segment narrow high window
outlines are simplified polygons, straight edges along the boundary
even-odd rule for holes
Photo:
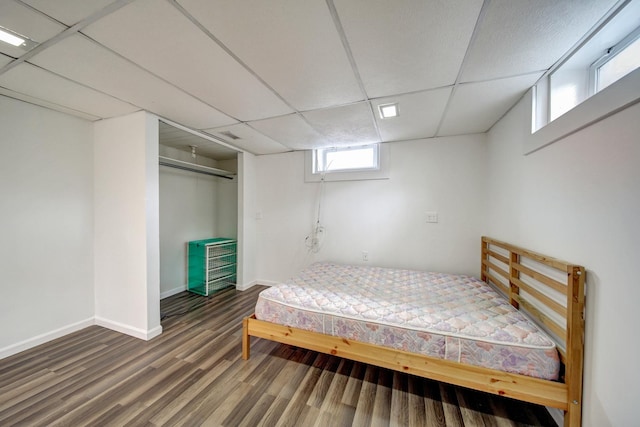
[[[364,146],[323,148],[313,150],[313,174],[319,174],[337,172],[362,171],[369,171],[378,170],[380,167],[379,144],[373,144]]]

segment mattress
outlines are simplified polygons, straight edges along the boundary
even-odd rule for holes
[[[489,285],[471,276],[317,262],[284,283],[268,288],[260,293],[256,306],[255,314],[258,319],[284,325],[453,361],[546,379],[558,379],[560,363],[555,343],[527,317],[513,307]]]

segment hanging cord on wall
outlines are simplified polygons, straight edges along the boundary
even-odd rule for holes
[[[317,253],[321,249],[325,234],[325,229],[322,225],[320,220],[321,216],[322,202],[324,190],[325,179],[326,169],[321,175],[319,192],[317,214],[316,221],[313,227],[312,233],[305,237],[305,244],[309,252]]]

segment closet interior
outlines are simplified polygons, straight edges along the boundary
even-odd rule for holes
[[[238,232],[238,151],[160,120],[159,125],[159,209],[160,235],[160,297],[165,298],[188,289],[204,295],[222,288],[221,283],[213,285],[206,283],[209,277],[215,277],[215,272],[206,275],[206,266],[189,266],[189,242],[217,239],[236,241]],[[200,276],[205,282],[195,285],[194,275],[188,272],[197,269],[205,268]],[[226,274],[223,287],[233,286],[235,282],[235,269],[232,274]],[[227,273],[236,266],[225,265]],[[197,259],[191,253],[191,264]]]

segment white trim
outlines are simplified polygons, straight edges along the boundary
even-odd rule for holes
[[[640,101],[640,68],[639,68],[586,100],[526,138],[524,145],[524,155],[529,154],[612,115]]]
[[[148,341],[162,333],[162,325],[158,326],[150,330],[145,330],[137,328],[132,327],[121,323],[102,318],[96,316],[95,320],[95,324],[112,330],[144,340]]]
[[[160,298],[161,300],[177,294],[188,290],[186,284],[182,286],[178,287],[165,291],[160,294]]]
[[[8,346],[4,348],[0,349],[0,360],[5,358],[40,345],[93,325],[95,324],[93,317],[63,327],[28,339]]]

